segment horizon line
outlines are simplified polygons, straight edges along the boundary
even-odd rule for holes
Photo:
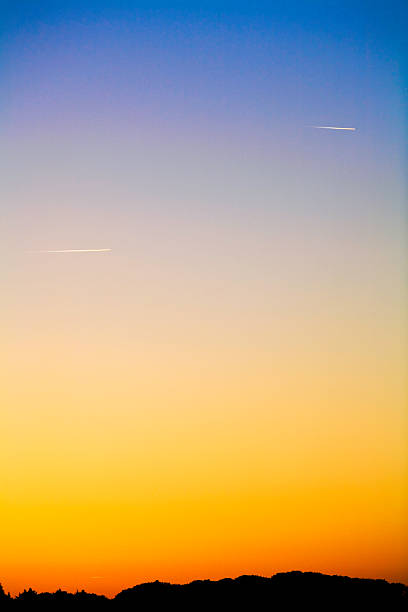
[[[60,587],[53,591],[37,591],[31,587],[26,588],[13,596],[8,593],[11,599],[16,599],[20,594],[31,590],[38,595],[47,594],[54,594],[60,591],[73,595],[83,592],[90,595],[95,595],[106,598],[108,600],[113,601],[117,596],[125,591],[132,590],[137,587],[155,583],[166,584],[172,586],[188,586],[198,582],[222,582],[226,580],[236,581],[242,578],[261,578],[266,580],[270,580],[277,576],[293,574],[316,575],[332,578],[344,578],[352,580],[371,581],[378,581],[385,582],[390,585],[400,585],[408,589],[408,584],[400,581],[391,580],[383,578],[375,578],[352,576],[345,574],[333,574],[310,570],[290,570],[286,571],[279,571],[270,575],[256,574],[240,574],[234,577],[225,576],[221,578],[199,578],[191,580],[187,582],[171,582],[163,580],[154,579],[143,582],[140,582],[129,587],[125,587],[112,596],[90,592],[77,588],[76,591],[66,591]],[[4,589],[4,584],[0,582],[0,584]],[[96,578],[95,576],[90,578]],[[101,575],[99,578],[103,578]]]

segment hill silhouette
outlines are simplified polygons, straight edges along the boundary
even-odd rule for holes
[[[408,586],[398,583],[390,583],[384,580],[363,579],[317,573],[293,571],[288,573],[279,573],[269,578],[251,575],[244,575],[234,579],[228,578],[215,581],[209,580],[200,580],[181,585],[156,581],[142,584],[123,590],[112,599],[83,591],[72,593],[59,590],[54,593],[37,593],[31,589],[26,590],[13,598],[5,594],[0,584],[0,611],[16,610],[70,610],[111,611],[132,610],[136,611],[165,610],[189,611],[196,610],[248,610],[252,611],[263,610],[273,611],[290,610],[361,610],[408,611]]]

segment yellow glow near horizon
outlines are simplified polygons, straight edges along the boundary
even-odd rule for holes
[[[303,292],[302,309],[290,307],[292,292],[274,307],[273,319],[254,294],[249,298],[238,288],[242,303],[228,301],[228,319],[220,316],[219,306],[203,298],[199,311],[191,305],[188,292],[215,281],[210,278],[191,279],[188,288],[173,275],[173,287],[152,285],[147,306],[140,301],[140,286],[123,283],[129,273],[111,257],[108,262],[79,268],[71,260],[57,277],[53,266],[36,273],[45,289],[49,283],[52,309],[43,310],[43,300],[36,301],[30,315],[31,326],[5,336],[7,378],[3,387],[1,464],[12,468],[2,475],[2,522],[8,527],[2,539],[3,554],[0,571],[6,589],[16,592],[28,586],[41,590],[82,588],[111,595],[135,583],[156,579],[178,581],[300,569],[404,580],[406,541],[405,399],[403,347],[397,332],[402,322],[397,317],[384,328],[379,310],[360,319],[370,294],[343,298],[341,316],[328,289],[319,293],[319,310],[312,295]],[[360,343],[352,344],[358,322]]]

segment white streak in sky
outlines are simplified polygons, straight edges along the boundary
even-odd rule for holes
[[[110,248],[104,248],[102,249],[74,249],[52,250],[28,251],[31,253],[41,253],[45,254],[60,253],[95,253],[106,252],[110,252],[113,250]]]
[[[347,127],[329,126],[310,126],[313,128],[317,129],[336,130],[356,131],[356,128],[354,127]]]

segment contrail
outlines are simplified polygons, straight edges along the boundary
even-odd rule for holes
[[[313,128],[318,129],[337,130],[356,131],[356,128],[354,127],[347,127],[329,126],[310,126]]]
[[[110,248],[104,248],[102,249],[74,249],[52,250],[45,250],[33,251],[29,251],[29,253],[45,253],[43,254],[52,253],[92,253],[109,252],[113,250]]]

